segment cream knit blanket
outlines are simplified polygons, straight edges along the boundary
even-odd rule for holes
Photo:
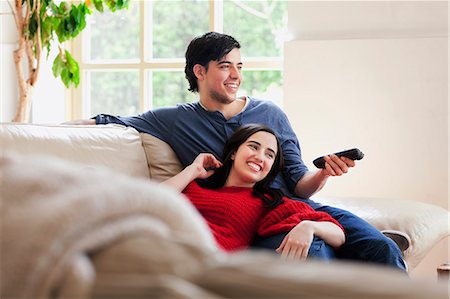
[[[158,239],[169,239],[198,245],[205,253],[217,250],[214,240],[202,218],[189,202],[177,194],[148,181],[133,179],[104,171],[83,168],[77,165],[37,156],[33,160],[20,157],[2,156],[0,160],[1,185],[0,189],[2,207],[1,224],[1,298],[48,298],[52,296],[88,297],[95,280],[96,273],[88,257],[115,244],[140,237],[158,242]],[[169,250],[167,258],[172,256]]]

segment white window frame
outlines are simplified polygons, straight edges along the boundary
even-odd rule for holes
[[[90,114],[90,104],[85,100],[87,95],[86,78],[85,71],[112,69],[120,70],[131,69],[139,71],[140,88],[139,111],[143,112],[152,108],[152,104],[148,102],[152,93],[152,88],[151,84],[147,84],[149,77],[146,75],[148,70],[168,70],[181,71],[185,68],[185,58],[163,59],[147,59],[145,50],[148,43],[145,30],[149,28],[148,19],[144,17],[146,1],[139,1],[140,9],[140,20],[141,24],[140,37],[141,41],[140,46],[140,61],[135,63],[87,62],[83,59],[83,39],[87,34],[89,29],[83,30],[79,37],[73,40],[69,45],[71,52],[79,64],[80,70],[80,85],[76,88],[70,88],[68,95],[68,99],[66,109],[66,115],[71,119],[79,119],[93,116]],[[266,57],[262,58],[245,58],[245,70],[271,70],[282,71],[283,67],[283,61],[282,57]],[[209,27],[209,31],[223,32],[223,0],[208,0],[210,6]],[[87,46],[84,51],[87,52]]]

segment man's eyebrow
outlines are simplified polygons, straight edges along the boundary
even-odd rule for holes
[[[234,64],[230,61],[224,60],[220,61],[216,64],[218,65],[225,64]],[[241,62],[239,62],[236,64],[241,66],[244,64]]]

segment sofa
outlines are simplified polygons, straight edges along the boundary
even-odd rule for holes
[[[4,123],[0,125],[2,217],[1,252],[1,298],[258,298],[435,298],[448,298],[448,288],[444,284],[410,280],[404,273],[380,266],[339,261],[328,263],[318,261],[296,262],[282,261],[276,253],[253,249],[229,255],[219,250],[203,219],[185,197],[157,183],[181,171],[182,167],[172,149],[164,142],[150,135],[120,125],[86,126]],[[418,265],[432,247],[442,239],[449,236],[449,211],[434,205],[399,199],[343,198],[321,198],[319,202],[350,210],[381,230],[393,230],[403,232],[410,240],[410,247],[403,253],[410,272]]]

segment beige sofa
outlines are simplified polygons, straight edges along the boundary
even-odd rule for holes
[[[157,184],[182,169],[178,160],[168,145],[158,139],[130,128],[115,125],[97,126],[32,125],[27,124],[0,124],[2,195],[2,298],[52,297],[105,298],[228,298],[295,298],[303,295],[312,298],[443,298],[449,295],[447,288],[425,282],[412,282],[399,273],[390,269],[363,264],[309,262],[301,264],[283,262],[274,254],[250,251],[229,256],[219,251],[207,227],[195,209],[180,195]],[[405,200],[322,198],[321,202],[350,210],[381,229],[400,230],[411,238],[411,247],[404,253],[410,272],[437,242],[449,235],[449,212],[437,206]]]

